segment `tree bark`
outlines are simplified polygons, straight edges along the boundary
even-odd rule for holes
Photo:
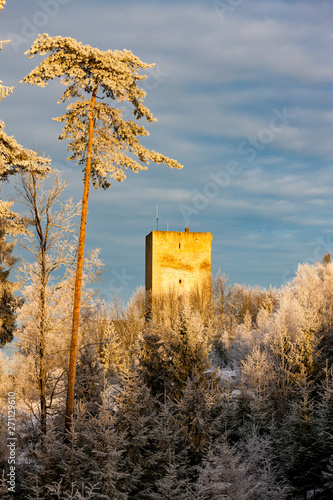
[[[91,158],[94,128],[94,118],[96,97],[98,88],[98,79],[92,94],[91,102],[91,106],[89,118],[89,126],[87,152],[87,156],[84,179],[84,187],[82,201],[82,206],[77,261],[76,277],[75,282],[72,327],[72,331],[70,351],[68,379],[67,399],[66,404],[65,426],[66,430],[70,431],[72,423],[74,400],[75,374],[76,370],[77,349],[79,324],[82,278],[86,229],[89,193],[91,174]]]

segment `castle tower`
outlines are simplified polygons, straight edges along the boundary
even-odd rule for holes
[[[212,237],[211,233],[195,232],[189,232],[189,228],[185,228],[185,232],[169,231],[153,231],[146,236],[146,257],[145,274],[146,291],[151,292],[152,296],[160,295],[171,290],[179,294],[192,291],[210,294],[211,276],[211,245]]]

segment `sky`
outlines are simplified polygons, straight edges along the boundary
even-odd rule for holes
[[[126,303],[137,288],[144,285],[145,235],[156,228],[156,204],[158,208],[160,230],[184,231],[187,226],[191,231],[212,232],[212,273],[222,272],[228,276],[231,283],[241,283],[248,286],[279,287],[294,276],[300,262],[314,263],[333,250],[333,175],[333,112],[332,105],[333,3],[328,0],[184,0],[118,1],[108,0],[8,0],[0,15],[0,39],[12,39],[0,54],[2,84],[15,86],[14,93],[1,102],[1,118],[6,124],[6,132],[26,147],[37,147],[51,157],[53,165],[69,183],[65,196],[79,202],[82,194],[82,173],[80,167],[67,161],[66,143],[57,141],[62,126],[51,118],[62,114],[64,110],[57,102],[63,89],[58,82],[52,82],[44,89],[19,82],[38,64],[38,57],[30,59],[24,54],[39,33],[68,36],[103,50],[128,49],[146,63],[155,63],[142,85],[147,94],[144,102],[158,120],[148,126],[150,136],[144,139],[145,146],[175,159],[184,166],[182,170],[151,164],[148,170],[138,173],[128,172],[125,182],[115,183],[107,190],[91,190],[87,230],[86,250],[98,248],[105,267],[104,282],[99,286],[107,302],[117,295]],[[6,196],[6,185],[0,195]]]

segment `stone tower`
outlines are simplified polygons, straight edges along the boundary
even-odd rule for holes
[[[193,291],[210,295],[211,277],[211,245],[212,237],[211,233],[195,232],[189,232],[189,228],[185,228],[185,232],[169,231],[153,231],[146,236],[146,256],[145,275],[146,291],[150,292],[153,297],[169,291],[173,291],[180,295],[185,292]]]

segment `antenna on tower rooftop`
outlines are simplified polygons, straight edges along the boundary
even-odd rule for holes
[[[156,205],[156,229],[158,232],[158,205]]]

